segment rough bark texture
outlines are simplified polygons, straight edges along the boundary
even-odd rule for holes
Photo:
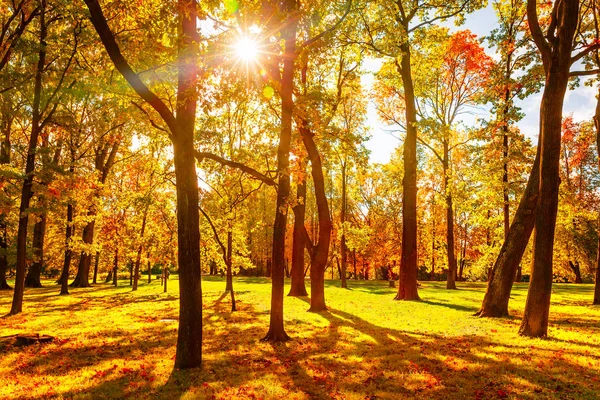
[[[533,337],[545,337],[547,333],[552,282],[553,245],[558,205],[560,151],[561,147],[562,113],[564,97],[568,84],[574,35],[577,27],[579,10],[579,0],[566,0],[554,4],[554,18],[550,25],[556,29],[548,35],[553,37],[551,45],[547,42],[540,30],[536,32],[537,14],[535,0],[528,0],[528,16],[531,32],[541,53],[546,75],[545,85],[540,108],[540,178],[533,247],[534,249],[531,278],[522,323],[519,331],[521,335]]]
[[[303,232],[305,228],[306,192],[306,181],[303,179],[297,183],[297,203],[294,208],[294,221],[293,234],[292,257],[291,280],[291,287],[288,296],[308,296],[306,288],[304,274],[304,260],[305,240]]]
[[[402,200],[403,205],[402,218],[402,248],[399,283],[398,291],[395,300],[421,300],[418,294],[417,237],[417,133],[416,129],[417,117],[415,101],[414,87],[412,79],[410,45],[406,42],[401,45],[401,57],[398,69],[402,79],[405,98],[405,104],[406,136],[403,147],[404,169]],[[407,23],[404,31],[409,32]]]
[[[42,8],[40,16],[40,28],[38,62],[34,82],[34,96],[32,106],[32,118],[31,133],[28,147],[25,171],[25,178],[22,186],[17,239],[17,256],[15,286],[10,314],[13,315],[22,312],[22,306],[24,290],[24,285],[26,265],[26,258],[27,232],[29,216],[28,211],[33,193],[32,187],[35,167],[36,152],[38,143],[38,139],[41,131],[41,119],[40,106],[42,90],[42,75],[45,67],[47,26],[45,20],[45,13],[46,1],[41,0]]]

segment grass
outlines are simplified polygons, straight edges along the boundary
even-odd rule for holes
[[[162,293],[160,282],[145,283],[134,293],[126,285],[116,288],[103,284],[87,289],[71,289],[71,296],[58,296],[59,288],[48,280],[44,289],[28,289],[25,293],[24,313],[0,319],[0,336],[22,333],[45,333],[59,338],[50,344],[14,348],[7,339],[0,339],[0,399],[35,398],[101,399],[105,398],[200,399],[208,398],[319,399],[486,399],[507,398],[530,399],[600,399],[600,308],[589,305],[592,297],[592,285],[555,284],[553,290],[549,339],[526,339],[517,335],[527,291],[526,283],[515,285],[510,306],[512,317],[503,319],[480,319],[472,316],[480,304],[485,288],[483,283],[460,283],[459,291],[446,291],[443,283],[424,283],[420,292],[423,302],[401,302],[393,300],[394,290],[384,282],[349,281],[350,290],[339,289],[335,281],[327,281],[326,294],[329,313],[308,313],[308,298],[285,298],[286,331],[294,338],[290,342],[274,345],[260,342],[268,327],[270,286],[267,279],[235,279],[239,312],[230,313],[229,297],[224,294],[224,279],[204,278],[204,361],[202,369],[173,372],[178,312],[177,281],[174,275],[167,294]],[[0,315],[9,311],[13,292],[2,291],[0,295]]]

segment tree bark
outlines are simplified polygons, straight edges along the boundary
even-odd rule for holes
[[[118,275],[118,273],[119,251],[118,246],[117,244],[115,251],[115,255],[113,261],[113,286],[117,287]]]
[[[290,191],[289,160],[291,137],[292,133],[294,74],[294,63],[296,56],[296,43],[297,19],[294,15],[297,7],[295,0],[286,0],[279,4],[281,14],[287,16],[292,15],[292,18],[285,18],[285,22],[280,30],[281,36],[285,44],[283,60],[283,70],[281,76],[281,126],[277,156],[278,188],[276,210],[273,232],[271,278],[272,279],[271,308],[269,329],[262,341],[278,342],[290,340],[284,328],[283,313],[285,261],[285,240],[287,213],[288,206],[287,201]]]
[[[291,280],[291,287],[288,296],[294,296],[299,297],[308,295],[306,288],[304,274],[304,252],[306,245],[303,231],[305,227],[306,193],[306,181],[304,177],[297,183],[297,203],[294,209],[294,221],[293,234],[292,257]]]
[[[42,89],[42,77],[45,66],[46,54],[46,45],[47,27],[45,17],[46,0],[41,0],[39,45],[38,62],[34,81],[34,97],[32,107],[32,119],[31,132],[27,154],[25,170],[25,177],[22,188],[17,238],[17,258],[15,286],[10,314],[13,315],[22,312],[22,307],[24,291],[24,285],[26,265],[26,258],[27,232],[29,216],[28,211],[33,193],[32,187],[35,168],[35,163],[38,140],[42,127],[41,125],[42,119],[40,108]]]
[[[99,265],[100,251],[96,251],[94,261],[94,271],[92,283],[95,284],[97,283],[97,278]]]
[[[420,300],[417,285],[418,274],[417,257],[417,132],[416,128],[417,120],[414,87],[412,77],[410,44],[406,41],[400,45],[401,52],[399,70],[403,84],[405,101],[406,136],[403,147],[404,169],[402,200],[402,247],[399,284],[396,300]],[[408,22],[403,28],[408,32]]]
[[[449,186],[449,173],[450,153],[448,140],[444,138],[443,147],[443,176],[444,182],[443,187],[446,203],[446,222],[447,258],[448,264],[447,285],[446,289],[456,289],[456,280],[457,264],[455,250],[454,220],[453,203],[452,192]]]
[[[346,274],[347,268],[347,252],[346,239],[344,229],[344,224],[346,220],[346,210],[347,206],[346,197],[346,161],[343,161],[341,170],[342,184],[342,202],[340,212],[340,219],[342,234],[340,241],[341,263],[341,269],[340,273],[341,285],[342,288],[347,288]]]
[[[530,22],[530,28],[538,46],[542,43],[547,46],[546,50],[540,48],[546,74],[546,80],[540,108],[540,169],[539,192],[535,222],[535,229],[533,245],[534,249],[531,278],[522,323],[519,331],[521,335],[533,337],[546,337],[547,333],[552,282],[553,245],[558,205],[560,151],[561,147],[562,114],[564,98],[568,85],[574,34],[578,25],[579,0],[567,0],[554,4],[554,15],[556,26],[555,38],[550,45],[543,36],[540,43],[539,32],[534,31],[537,20],[536,0],[528,0],[528,18]]]
[[[89,282],[89,275],[91,264],[91,255],[88,250],[83,250],[81,254],[76,277],[70,285],[72,287],[77,287],[82,288],[91,286]],[[87,223],[83,230],[82,237],[84,243],[90,246],[93,242],[94,232],[96,212],[91,209],[88,212],[88,218],[93,218],[93,220]]]
[[[12,125],[14,117],[12,111],[10,96],[7,96],[3,101],[8,102],[8,107],[2,109],[2,132],[4,135],[2,142],[0,145],[0,164],[10,164],[11,148],[11,135]],[[7,236],[7,232],[6,213],[0,213],[0,290],[8,290],[12,289],[7,282],[8,263],[7,254],[8,249]]]
[[[140,271],[141,256],[143,251],[143,242],[146,224],[149,205],[147,205],[144,211],[140,235],[140,244],[138,248],[135,265],[132,291],[136,291],[138,287],[138,283],[139,279]]]
[[[598,236],[597,255],[595,277],[595,284],[593,304],[596,305],[600,305],[600,235]],[[600,86],[598,91],[596,109],[594,118],[594,122],[596,131],[596,141],[598,156],[598,167],[600,171]],[[598,231],[600,232],[600,212],[598,218]]]
[[[73,232],[73,217],[74,207],[70,202],[67,206],[67,219],[65,241],[65,250],[63,267],[61,275],[59,281],[61,285],[61,290],[60,294],[65,295],[69,294],[68,288],[68,284],[69,272],[72,256],[72,251],[70,247],[70,243]],[[73,172],[73,166],[71,166],[71,172]]]
[[[44,262],[44,242],[46,227],[47,216],[46,212],[43,212],[40,218],[40,220],[35,223],[34,227],[32,247],[33,247],[33,253],[35,260],[31,265],[25,279],[24,287],[33,288],[42,288],[41,279],[41,272]]]

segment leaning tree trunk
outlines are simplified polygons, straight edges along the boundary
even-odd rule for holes
[[[448,141],[445,138],[443,145],[444,149],[443,158],[443,188],[446,201],[446,225],[447,255],[448,266],[447,283],[447,289],[456,289],[456,280],[457,264],[455,250],[454,219],[453,204],[453,200],[450,185],[449,169],[450,153]]]
[[[27,232],[29,217],[28,211],[33,193],[32,189],[35,166],[36,152],[38,143],[38,139],[41,132],[41,118],[40,108],[42,89],[42,75],[45,68],[47,27],[45,19],[45,10],[46,4],[45,0],[41,0],[40,29],[39,53],[34,85],[34,96],[32,106],[32,124],[25,169],[25,178],[22,186],[17,239],[17,258],[15,286],[10,314],[13,315],[21,312],[24,292],[24,285],[26,265],[26,258]]]
[[[404,171],[402,198],[403,207],[402,216],[402,247],[399,284],[396,300],[421,300],[418,294],[417,237],[417,133],[416,128],[417,118],[414,88],[411,69],[411,56],[409,43],[405,41],[400,45],[402,54],[400,61],[399,70],[403,84],[405,100],[406,135],[403,147]],[[406,32],[408,32],[408,26],[404,26]]]
[[[46,227],[47,215],[44,211],[39,220],[34,226],[33,239],[33,253],[35,260],[31,265],[25,279],[25,287],[32,288],[42,288],[41,279],[41,272],[44,261],[44,242]]]
[[[504,242],[499,254],[491,271],[489,282],[480,310],[475,314],[482,317],[503,317],[508,315],[508,305],[513,282],[533,230],[537,205],[539,178],[539,162],[540,150],[538,146],[538,151],[532,167],[528,182],[517,209],[509,231],[508,238]]]
[[[574,35],[578,24],[579,0],[566,0],[554,5],[554,15],[556,26],[556,36],[550,45],[542,36],[543,44],[549,47],[541,49],[546,73],[546,80],[540,108],[540,175],[539,194],[535,219],[534,247],[531,278],[522,322],[519,331],[521,335],[533,337],[543,337],[547,336],[552,281],[553,246],[558,204],[558,194],[560,181],[559,170],[563,103],[568,84]],[[530,28],[539,48],[541,31],[534,31],[537,20],[536,0],[528,0],[528,15],[530,22]]]
[[[286,24],[280,30],[282,38],[285,42],[285,53],[283,59],[283,70],[281,80],[281,128],[277,156],[278,186],[276,210],[273,232],[271,276],[272,282],[271,307],[269,329],[263,340],[274,342],[286,341],[290,339],[285,331],[283,317],[285,258],[285,238],[287,214],[287,201],[290,191],[289,158],[292,131],[294,74],[294,66],[296,47],[297,18],[293,17],[286,20]],[[285,15],[295,14],[296,2],[292,0],[286,0],[280,4],[280,12]]]
[[[140,243],[137,254],[135,264],[133,276],[133,284],[132,291],[136,291],[138,287],[138,283],[140,275],[140,271],[141,257],[143,250],[143,242],[146,224],[149,205],[147,205],[144,211],[140,235]]]
[[[306,201],[306,181],[303,177],[297,184],[297,203],[293,209],[294,213],[293,241],[292,248],[291,288],[287,296],[308,296],[305,284],[304,263],[305,237],[304,238]]]

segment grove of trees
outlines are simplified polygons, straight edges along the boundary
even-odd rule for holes
[[[149,282],[159,275],[177,273],[180,293],[176,368],[193,368],[202,364],[202,274],[227,276],[225,288],[236,311],[233,275],[271,277],[270,323],[263,341],[285,341],[285,278],[291,278],[289,296],[307,296],[306,281],[310,281],[310,312],[327,311],[326,279],[339,279],[341,287],[351,287],[353,279],[398,281],[397,300],[420,301],[419,280],[445,280],[448,290],[460,289],[462,280],[489,282],[478,316],[506,317],[513,282],[530,282],[520,335],[546,337],[553,281],[595,282],[594,304],[600,304],[600,5],[597,0],[493,0],[490,5],[497,17],[489,36],[478,37],[463,25],[471,13],[488,6],[481,0],[418,1],[310,0],[254,1],[0,0],[0,290],[14,291],[10,315],[27,312],[24,288],[40,288],[47,277],[61,283],[60,295],[96,284],[129,278],[134,291],[145,273]],[[597,93],[597,104],[583,120],[563,112],[568,91]],[[368,142],[381,133],[397,136],[399,145],[386,163],[369,162]],[[522,133],[518,124],[526,115],[521,105],[539,100],[539,130]],[[375,114],[389,133],[373,131]]]

